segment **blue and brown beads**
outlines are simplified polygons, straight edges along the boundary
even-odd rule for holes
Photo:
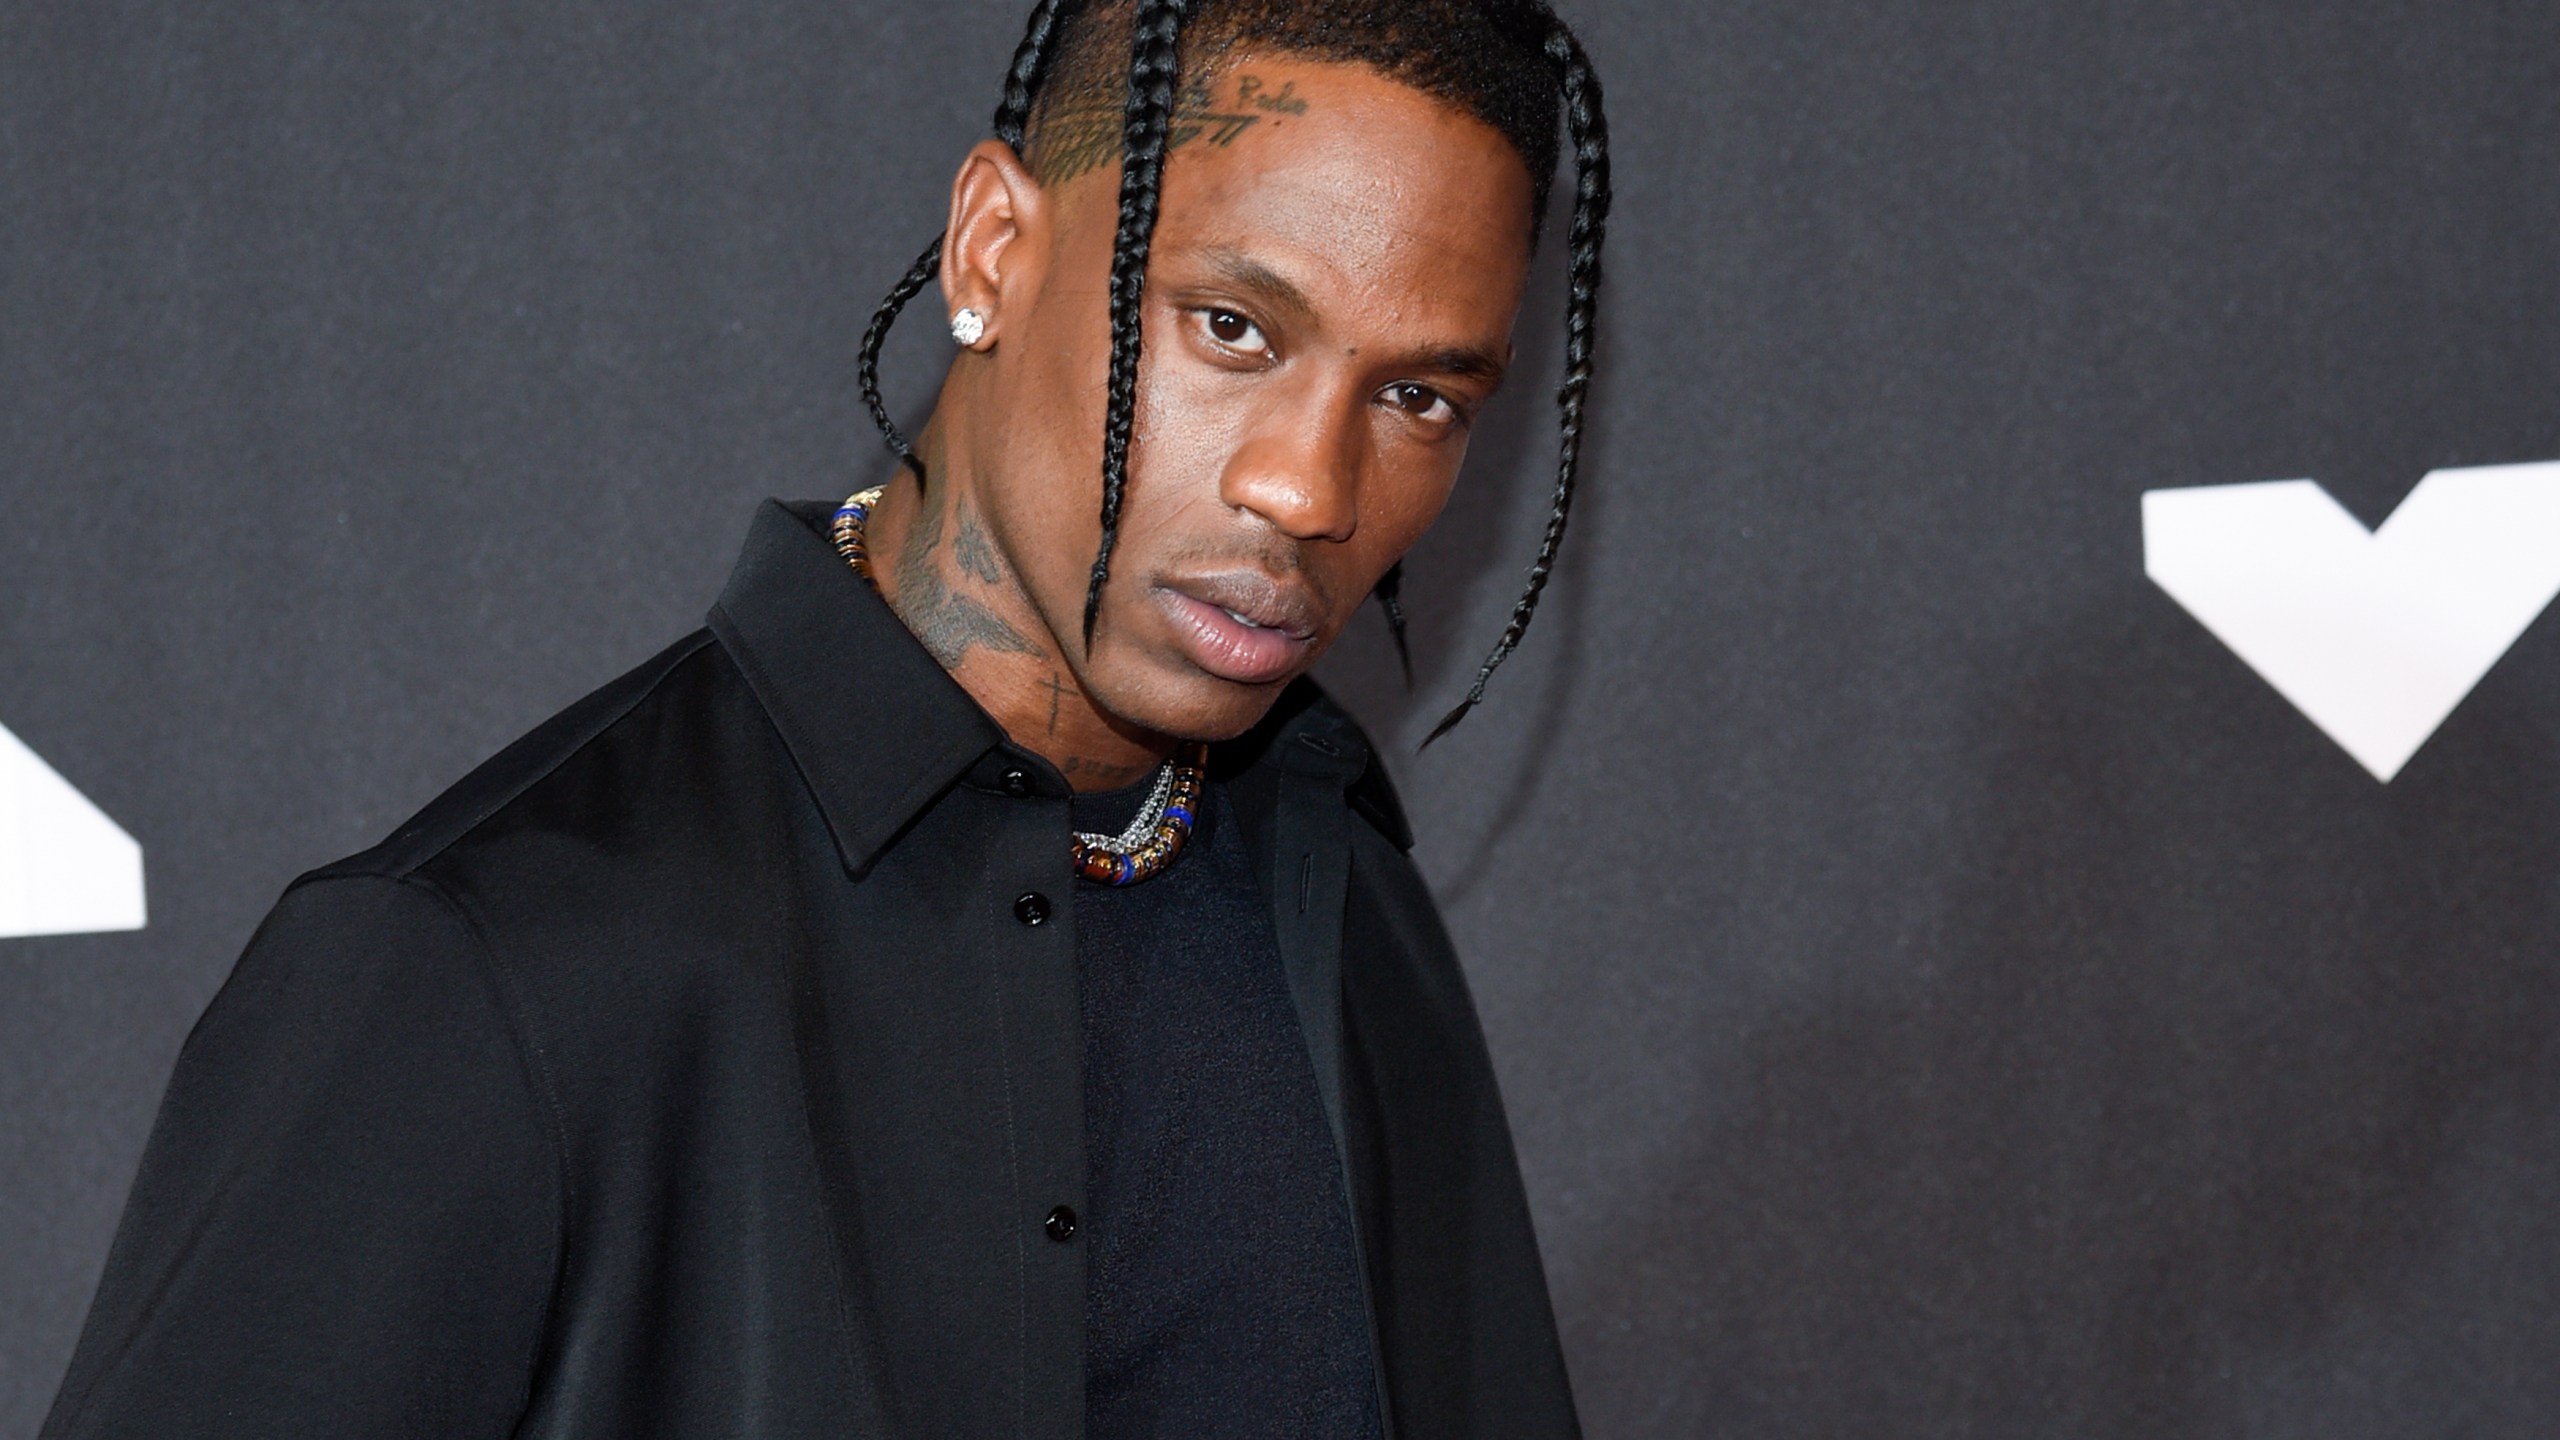
[[[877,588],[870,566],[865,533],[869,512],[879,502],[885,487],[875,487],[850,496],[835,513],[832,526],[832,537],[836,548],[854,571],[865,583]]]
[[[1194,742],[1168,761],[1149,800],[1129,829],[1117,838],[1081,833],[1073,841],[1072,860],[1078,874],[1097,883],[1119,887],[1139,883],[1161,872],[1181,851],[1192,832],[1205,781],[1206,746]]]

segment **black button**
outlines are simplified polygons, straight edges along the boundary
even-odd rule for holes
[[[1046,923],[1051,915],[1051,902],[1042,894],[1034,892],[1022,894],[1014,903],[1013,912],[1019,922],[1028,927],[1037,927]]]
[[[1001,780],[1001,788],[1007,796],[1017,799],[1029,798],[1033,793],[1034,787],[1030,775],[1022,769],[1014,768],[1005,771]]]
[[[1049,1238],[1055,1242],[1064,1243],[1072,1239],[1078,1229],[1078,1218],[1071,1208],[1060,1206],[1053,1209],[1046,1218],[1044,1229]]]

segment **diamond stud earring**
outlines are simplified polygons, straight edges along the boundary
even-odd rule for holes
[[[963,347],[975,347],[983,337],[986,329],[985,317],[976,309],[963,307],[953,315],[950,325],[950,331],[954,340]]]

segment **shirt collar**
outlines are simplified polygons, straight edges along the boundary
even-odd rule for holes
[[[848,869],[860,873],[925,809],[1006,736],[999,727],[911,635],[874,589],[854,573],[822,532],[833,504],[766,502],[757,510],[740,558],[707,623],[770,718],[813,793]]]

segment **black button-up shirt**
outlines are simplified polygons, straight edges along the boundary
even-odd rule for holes
[[[707,628],[550,721],[457,785],[380,847],[295,882],[183,1049],[47,1436],[689,1437],[1080,1435],[1084,1422],[1083,1081],[1066,785],[1044,761],[1013,745],[845,566],[818,531],[827,508],[766,506]],[[1394,800],[1354,725],[1306,684],[1218,763],[1254,864],[1350,1197],[1391,1435],[1560,1437],[1576,1429],[1509,1138],[1462,978],[1418,874]]]

